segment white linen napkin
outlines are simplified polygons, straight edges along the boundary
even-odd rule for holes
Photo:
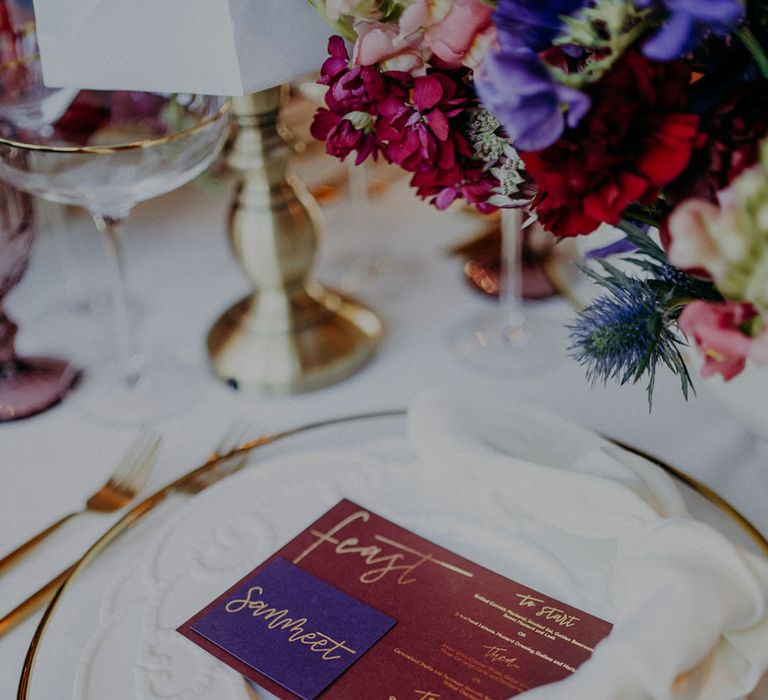
[[[618,542],[610,580],[613,632],[597,646],[591,659],[568,679],[521,694],[528,700],[735,700],[749,695],[768,668],[768,561],[737,547],[714,529],[690,517],[674,481],[654,465],[611,444],[590,431],[544,411],[515,403],[512,399],[502,404],[462,400],[444,395],[426,395],[416,400],[409,411],[409,437],[421,460],[439,470],[471,475],[484,483],[492,479],[497,500],[510,516],[531,515],[563,531],[591,538],[613,538]],[[496,477],[500,470],[510,476],[501,482]]]

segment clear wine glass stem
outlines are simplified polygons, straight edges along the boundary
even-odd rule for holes
[[[350,292],[374,292],[379,296],[396,291],[403,286],[403,278],[414,274],[414,258],[403,258],[393,252],[392,237],[395,228],[381,220],[381,215],[376,213],[370,190],[374,171],[367,161],[355,166],[354,156],[350,155],[344,160],[348,178],[347,222],[355,237],[345,248],[345,255],[339,271],[341,289]]]
[[[508,334],[522,329],[525,322],[525,313],[523,303],[522,239],[522,228],[526,214],[522,209],[501,209],[501,266],[499,280],[499,312],[503,331]]]
[[[356,166],[353,153],[344,160],[347,171],[349,192],[349,204],[352,214],[356,236],[364,243],[359,256],[365,266],[370,268],[368,272],[375,272],[377,258],[388,255],[388,232],[391,228],[378,226],[371,219],[371,208],[372,204],[369,192],[371,169],[367,160]]]
[[[71,232],[64,222],[63,205],[54,204],[38,198],[36,202],[37,212],[43,227],[53,239],[64,283],[64,290],[70,303],[78,313],[86,313],[92,308],[91,300],[85,289],[73,251],[74,243]]]
[[[97,227],[102,235],[107,260],[114,317],[116,327],[119,359],[124,381],[129,386],[137,385],[141,378],[142,360],[136,348],[134,330],[129,315],[122,257],[121,225],[124,220],[101,215],[94,214],[93,217]]]
[[[368,199],[368,182],[367,163],[364,162],[359,165],[355,165],[355,157],[351,153],[344,161],[345,167],[347,172],[350,201],[357,210],[367,211]]]

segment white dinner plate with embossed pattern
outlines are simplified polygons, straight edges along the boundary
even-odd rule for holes
[[[111,700],[240,700],[248,696],[242,678],[176,633],[175,628],[340,500],[343,496],[501,573],[601,615],[608,615],[606,586],[610,568],[611,546],[551,532],[536,521],[512,522],[489,507],[493,501],[489,489],[470,480],[435,473],[417,461],[404,436],[404,420],[399,420],[395,435],[344,448],[303,449],[273,458],[269,463],[240,473],[198,496],[163,528],[146,551],[141,565],[121,574],[102,603],[98,627],[81,659],[75,685],[74,700],[102,700],[109,693]],[[572,581],[567,590],[548,582]]]
[[[366,427],[341,425],[320,429],[303,442],[290,438],[263,462],[265,454],[254,453],[255,464],[195,497],[156,534],[140,560],[122,571],[102,600],[98,623],[80,659],[74,689],[73,700],[246,700],[250,693],[241,677],[174,631],[178,626],[344,497],[489,568],[599,616],[611,619],[608,589],[613,550],[612,543],[566,535],[530,518],[511,519],[491,506],[494,502],[490,489],[471,480],[435,471],[418,462],[406,439],[403,418],[370,420]],[[600,439],[587,430],[568,433],[567,438],[575,455],[592,448]],[[725,521],[715,508],[693,500],[697,515],[722,528]],[[562,453],[562,445],[541,443],[537,460],[547,464],[550,450]]]

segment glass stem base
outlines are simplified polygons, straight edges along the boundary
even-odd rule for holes
[[[82,365],[71,365],[65,377],[65,381],[71,381],[74,376],[78,377],[76,387],[71,396],[71,403],[79,412],[95,422],[111,425],[134,426],[180,414],[192,407],[203,393],[204,376],[197,369],[170,355],[154,353],[141,357],[142,365],[136,372],[126,373],[122,357],[115,355],[85,361]]]
[[[565,348],[566,344],[565,330],[562,325],[551,319],[535,315],[526,315],[520,325],[511,325],[497,313],[490,312],[484,315],[480,314],[464,321],[450,331],[448,335],[449,347],[456,358],[471,369],[496,376],[519,377],[528,374],[537,374],[566,362]]]

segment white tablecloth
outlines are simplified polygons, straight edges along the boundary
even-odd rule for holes
[[[524,397],[657,455],[695,475],[730,500],[764,532],[768,532],[768,446],[755,440],[711,398],[700,382],[698,397],[686,404],[675,380],[662,372],[650,415],[643,387],[589,388],[578,365],[566,359],[546,373],[510,380],[479,374],[457,363],[447,348],[446,332],[471,314],[493,309],[493,303],[470,290],[462,280],[460,261],[445,254],[450,245],[482,229],[481,221],[463,213],[442,214],[415,200],[402,180],[390,187],[371,209],[367,230],[359,231],[340,200],[326,208],[327,231],[318,266],[318,277],[326,280],[343,250],[360,246],[354,240],[388,230],[398,255],[412,258],[421,269],[407,284],[359,294],[374,306],[386,323],[386,337],[375,359],[354,377],[327,389],[295,397],[263,398],[232,391],[208,373],[204,340],[208,328],[221,311],[247,291],[248,284],[231,256],[224,232],[228,188],[194,185],[137,208],[126,232],[126,262],[132,294],[144,302],[141,324],[143,337],[168,347],[195,363],[207,377],[203,399],[184,414],[161,423],[165,443],[147,489],[156,488],[206,458],[236,416],[252,416],[259,432],[292,426],[308,420],[377,409],[406,406],[417,392],[433,387],[468,394]],[[32,419],[0,426],[0,553],[8,551],[45,524],[82,505],[85,496],[104,481],[136,431],[100,426],[83,419],[66,400],[61,406]],[[29,352],[66,345],[66,340],[43,326],[41,312],[63,298],[61,268],[50,236],[40,236],[28,274],[8,299],[8,310],[20,321],[19,349]],[[0,610],[5,612],[69,562],[112,520],[112,516],[88,516],[73,522],[0,581]],[[0,698],[14,698],[20,666],[39,615],[0,641]],[[94,259],[85,266],[97,282],[100,274],[98,241],[87,219],[82,219],[76,249]],[[545,303],[544,312],[565,320],[571,312],[562,302]]]

